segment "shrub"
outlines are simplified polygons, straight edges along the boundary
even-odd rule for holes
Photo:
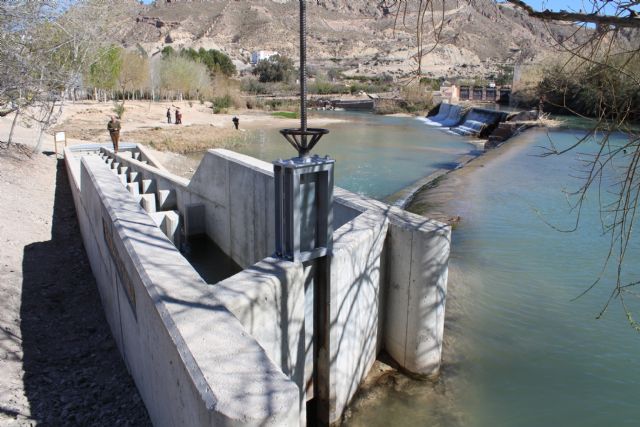
[[[233,102],[232,97],[228,94],[213,98],[212,103],[213,114],[217,114],[225,111],[232,106]]]
[[[123,116],[125,111],[125,108],[123,104],[121,104],[114,102],[114,106],[112,110],[116,115],[119,118],[117,119],[122,119]]]
[[[255,94],[264,94],[268,93],[268,88],[265,84],[260,82],[254,78],[246,78],[241,81],[241,90],[248,93]]]

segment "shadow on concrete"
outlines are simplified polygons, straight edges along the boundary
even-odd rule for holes
[[[98,292],[82,242],[64,162],[60,160],[57,164],[55,199],[51,226],[52,236],[49,241],[30,244],[24,248],[22,303],[20,312],[23,343],[24,390],[30,405],[32,419],[44,425],[150,425],[149,417],[116,347],[104,315]]]

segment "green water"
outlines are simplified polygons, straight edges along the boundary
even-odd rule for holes
[[[367,426],[461,425],[476,426],[640,426],[640,406],[637,401],[640,385],[640,334],[629,327],[619,303],[614,300],[603,319],[595,320],[612,290],[613,268],[608,269],[601,284],[578,300],[572,301],[598,276],[610,242],[601,230],[597,192],[592,192],[583,212],[579,231],[572,233],[559,233],[544,222],[570,227],[574,217],[570,215],[562,189],[576,189],[583,163],[598,146],[593,143],[578,150],[582,155],[574,153],[559,157],[538,158],[550,136],[559,147],[572,143],[580,132],[530,130],[512,140],[507,150],[468,179],[448,210],[464,219],[453,232],[449,285],[453,300],[448,312],[446,331],[448,344],[443,374],[436,385],[412,382],[385,390],[377,403],[357,412],[348,424]],[[640,243],[635,238],[627,255],[625,281],[640,279]],[[615,190],[621,164],[606,172],[601,197],[610,199],[605,190]],[[631,308],[640,308],[636,297],[628,296]]]
[[[330,154],[336,160],[335,175],[336,185],[358,193],[381,199],[398,191],[441,167],[453,167],[456,158],[474,149],[468,140],[447,134],[437,129],[430,128],[414,118],[377,116],[372,114],[364,114],[341,112],[324,112],[322,116],[348,120],[348,122],[332,123],[324,126],[330,130],[329,134],[322,138],[313,152],[320,155]],[[267,161],[293,157],[297,154],[275,128],[255,132],[248,143],[240,145],[233,150]]]

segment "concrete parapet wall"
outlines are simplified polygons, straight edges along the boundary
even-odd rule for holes
[[[98,286],[107,318],[118,346],[155,425],[299,425],[300,411],[298,388],[269,357],[266,352],[216,296],[213,288],[204,282],[123,186],[121,182],[98,157],[74,158],[72,153],[65,150],[70,180],[84,242]]]
[[[370,370],[383,343],[384,291],[385,263],[385,243],[389,224],[384,216],[372,211],[367,211],[345,224],[334,232],[333,252],[331,258],[331,302],[330,315],[331,331],[330,341],[331,359],[330,376],[332,380],[330,392],[331,410],[331,421],[338,421],[347,405]]]
[[[206,208],[206,232],[240,267],[247,267],[274,253],[275,245],[274,214],[275,216],[273,174],[271,165],[253,158],[226,150],[208,150],[189,184],[189,190],[202,198]]]
[[[214,295],[237,317],[244,327],[260,344],[274,363],[298,385],[301,415],[305,413],[306,408],[305,385],[309,378],[305,374],[305,355],[306,351],[305,330],[305,286],[308,276],[308,270],[301,264],[274,258],[266,258],[226,280],[219,282],[214,288]]]
[[[203,424],[214,419],[219,407],[210,402],[238,392],[243,404],[252,405],[245,418],[248,425],[259,419],[286,425],[304,420],[305,402],[312,370],[312,318],[310,300],[313,288],[311,266],[270,258],[274,250],[274,188],[272,164],[226,150],[208,150],[191,182],[148,164],[133,152],[114,153],[102,148],[106,163],[89,155],[81,162],[70,153],[67,164],[76,189],[74,195],[85,242],[113,332],[149,410],[169,423],[183,423],[182,415],[168,416],[166,408],[176,409],[170,398],[201,402],[184,409],[198,412]],[[336,187],[334,191],[334,242],[331,260],[331,418],[337,421],[383,347],[406,370],[427,375],[438,373],[441,356],[451,227]],[[187,236],[196,230],[203,231],[245,270],[215,285],[207,286],[156,225],[170,229],[169,235],[178,234],[176,222],[181,224]],[[125,287],[105,242],[106,235],[115,235],[112,245],[132,279]],[[152,219],[135,200],[156,204],[165,212]],[[250,381],[247,398],[237,388],[237,381]],[[104,235],[100,217],[113,227]],[[131,293],[140,304],[131,305],[126,298]],[[170,365],[165,377],[156,366]],[[234,415],[241,404],[227,403]],[[136,312],[143,307],[144,316],[131,314],[126,310]],[[234,417],[225,415],[230,424],[239,423]],[[176,360],[181,360],[179,373],[174,372]],[[219,367],[233,377],[226,380]],[[267,399],[259,390],[271,390]],[[139,359],[153,353],[151,361]],[[243,372],[253,363],[251,372]],[[290,406],[283,404],[286,395]],[[177,388],[170,382],[179,380]]]
[[[370,211],[389,221],[384,243],[386,254],[381,279],[386,301],[384,308],[384,347],[395,360],[406,369],[418,374],[431,375],[438,373],[441,356],[451,229],[448,225],[416,215],[364,196],[336,187],[334,191],[334,230],[349,223],[362,213]],[[273,176],[271,164],[227,150],[215,149],[207,152],[190,185],[191,192],[206,192],[206,198],[220,203],[219,213],[225,212],[219,221],[230,226],[222,235],[233,235],[235,248],[247,247],[248,242],[266,242],[262,245],[248,244],[254,252],[243,255],[245,259],[261,259],[273,253]],[[227,207],[243,206],[245,214]],[[240,260],[241,251],[233,257]],[[226,252],[225,246],[216,241]],[[249,210],[254,215],[246,215]]]
[[[451,229],[448,225],[413,214],[396,207],[337,188],[335,192],[336,203],[344,204],[363,211],[369,210],[387,218],[389,222],[387,238],[385,242],[386,251],[385,274],[384,346],[388,353],[404,368],[417,374],[432,375],[438,372],[441,358],[449,258]]]

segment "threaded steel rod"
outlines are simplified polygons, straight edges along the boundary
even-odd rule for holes
[[[304,133],[307,129],[307,110],[306,106],[307,96],[307,84],[306,77],[307,79],[306,64],[306,0],[300,0],[300,102],[300,109],[301,129]],[[307,140],[306,135],[302,134],[302,143],[306,148]]]

